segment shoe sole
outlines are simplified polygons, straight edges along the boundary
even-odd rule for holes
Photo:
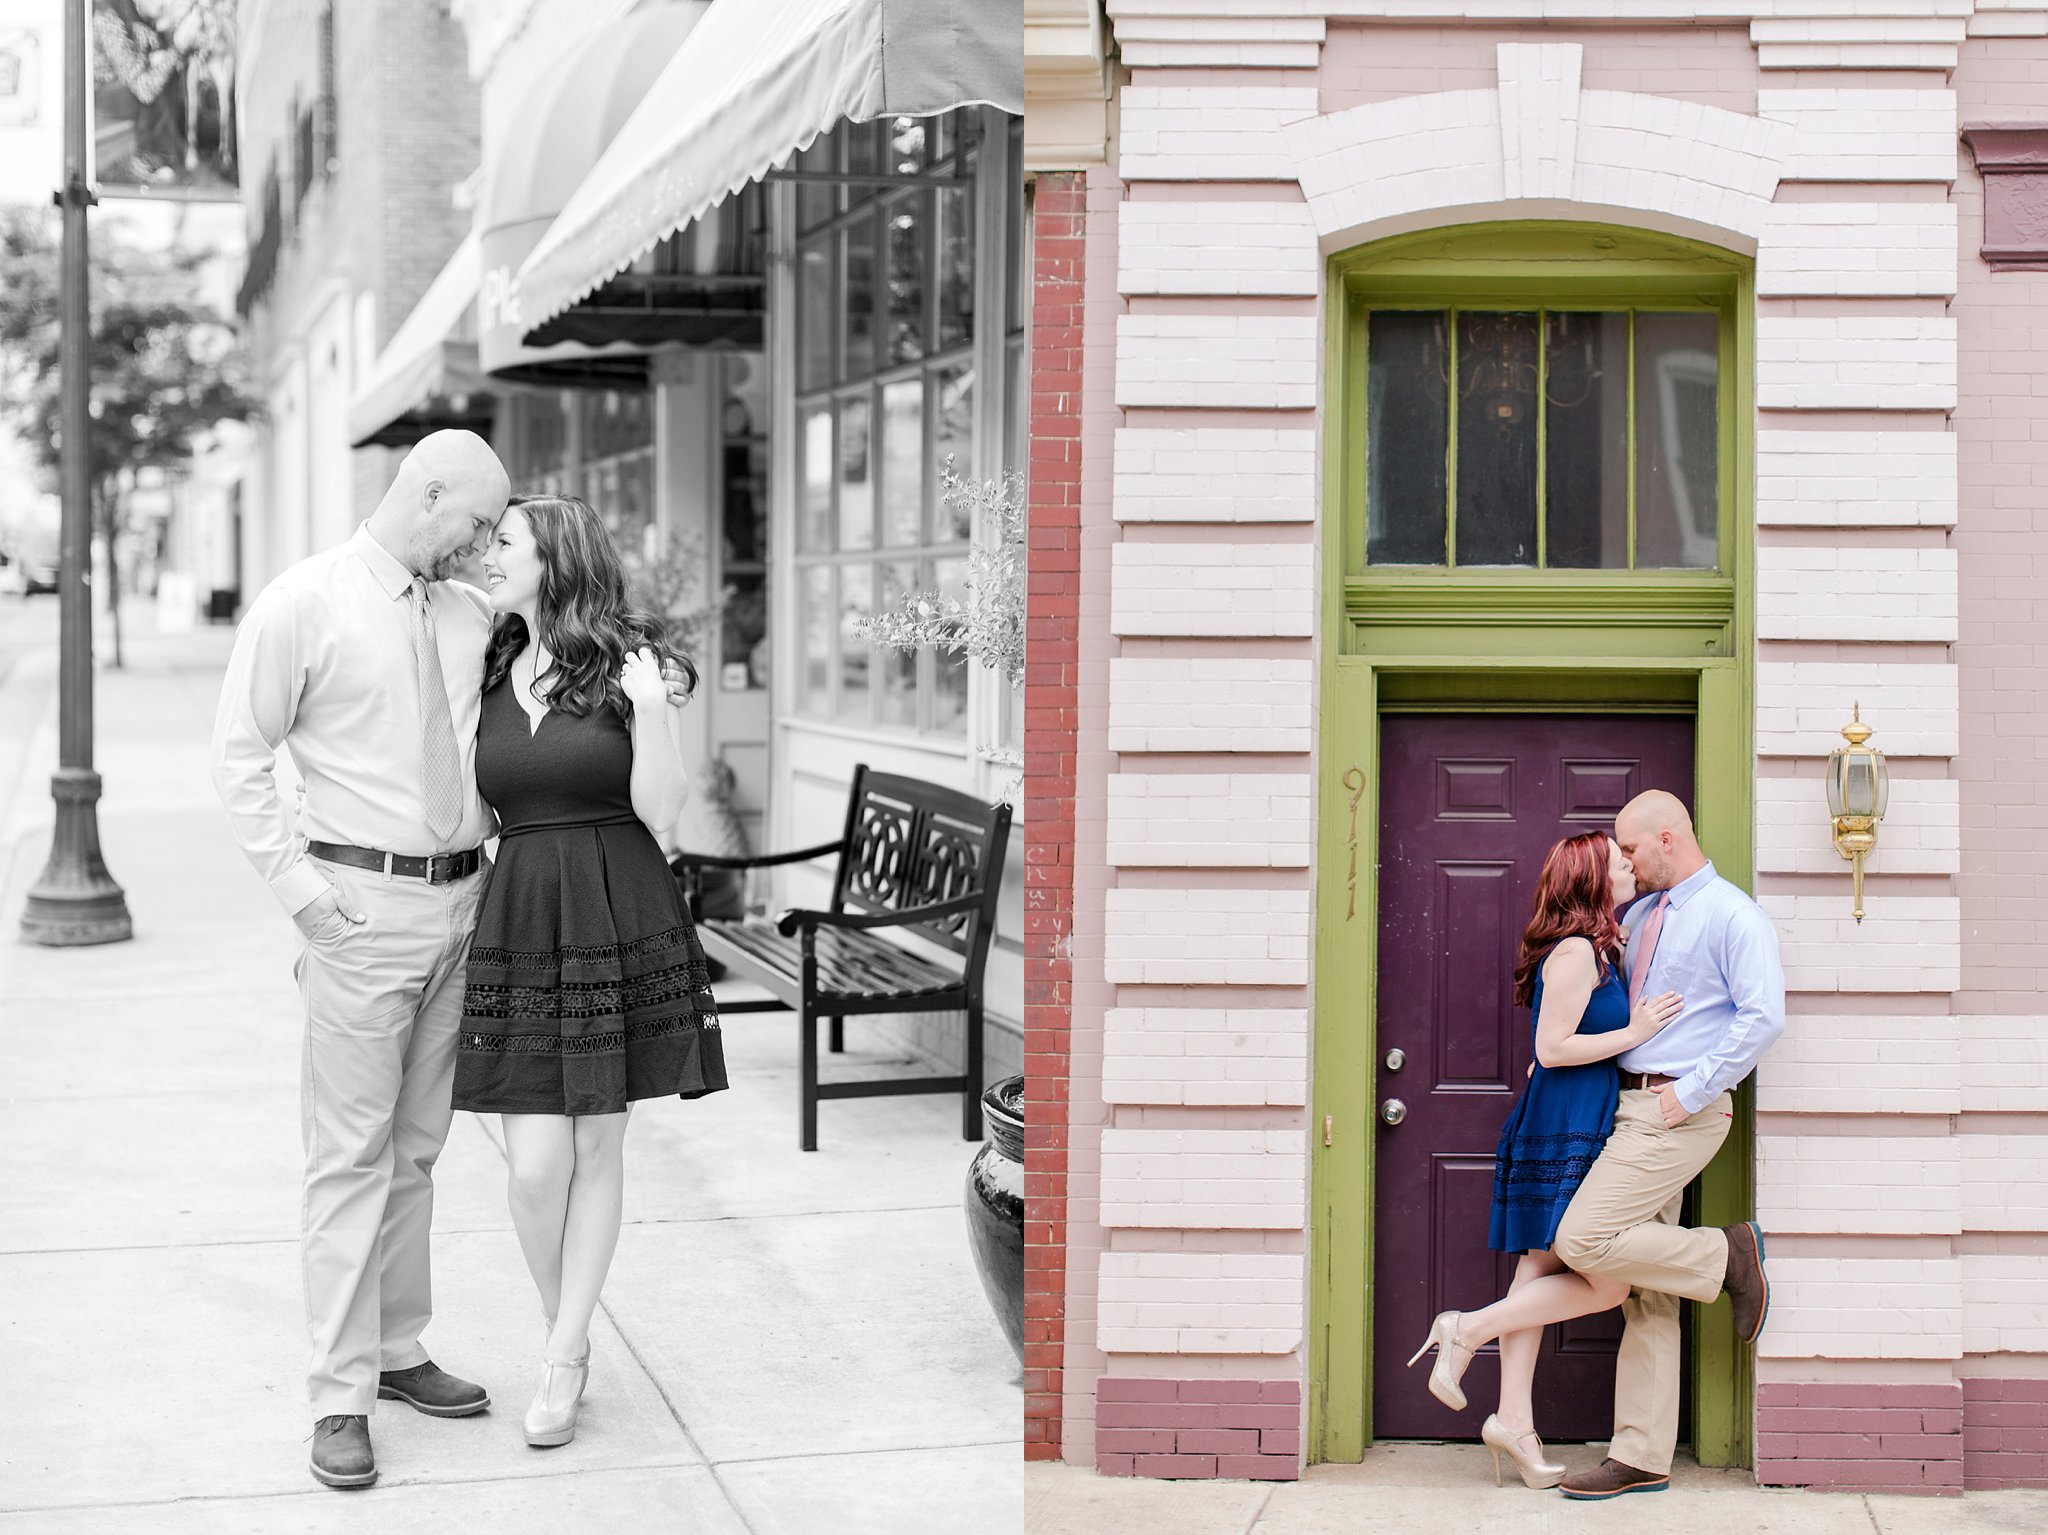
[[[536,1435],[529,1433],[525,1437],[530,1447],[537,1448],[558,1447],[570,1443],[574,1437],[574,1428],[550,1434]]]
[[[423,1414],[443,1418],[460,1418],[482,1412],[490,1406],[490,1400],[487,1395],[476,1403],[456,1406],[445,1406],[429,1403],[393,1388],[379,1385],[378,1394],[379,1400],[396,1400],[406,1404]]]
[[[309,1468],[314,1478],[328,1487],[345,1490],[367,1487],[377,1480],[378,1473],[374,1468],[367,1473],[347,1474],[327,1472],[317,1465],[309,1462]]]
[[[1667,1477],[1654,1481],[1637,1483],[1611,1490],[1599,1492],[1585,1491],[1575,1491],[1568,1488],[1561,1488],[1564,1498],[1580,1501],[1601,1501],[1632,1493],[1668,1491],[1670,1483]]]
[[[1753,1258],[1758,1281],[1763,1290],[1763,1302],[1755,1329],[1742,1340],[1746,1343],[1754,1343],[1760,1335],[1767,1320],[1770,1307],[1770,1284],[1765,1266],[1765,1247],[1764,1234],[1756,1221],[1743,1222],[1751,1230],[1754,1246]]]

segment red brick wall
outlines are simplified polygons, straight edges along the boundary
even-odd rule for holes
[[[1033,265],[1028,539],[1027,636],[1024,737],[1025,919],[1024,1063],[1026,1076],[1025,1431],[1027,1460],[1055,1460],[1060,1452],[1065,1283],[1068,1057],[1071,1016],[1071,963],[1080,535],[1081,332],[1086,173],[1062,172],[1037,178],[1031,227]]]
[[[1963,1404],[1964,1486],[1966,1490],[2048,1486],[2048,1379],[1967,1379],[1962,1382]]]
[[[1097,1387],[1096,1469],[1103,1474],[1166,1478],[1234,1478],[1289,1481],[1299,1478],[1301,1387],[1299,1380],[1172,1379],[1103,1377]]]
[[[1758,1386],[1756,1477],[1759,1484],[1806,1486],[1829,1491],[1957,1495],[1963,1490],[1965,1475],[1965,1390],[1960,1384],[1764,1383]]]

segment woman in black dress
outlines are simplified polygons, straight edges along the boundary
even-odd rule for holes
[[[549,1325],[540,1386],[524,1422],[530,1445],[560,1445],[572,1439],[587,1370],[589,1324],[618,1239],[622,1215],[622,1144],[631,1100],[663,1096],[699,1097],[727,1086],[705,959],[655,834],[674,825],[688,793],[675,708],[660,669],[665,648],[657,620],[628,608],[622,567],[605,527],[590,506],[569,497],[513,496],[483,560],[497,620],[488,646],[476,761],[478,787],[500,820],[500,841],[470,953],[454,1088],[455,1108],[502,1114],[514,1224]]]

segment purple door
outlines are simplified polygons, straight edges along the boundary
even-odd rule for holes
[[[1439,1310],[1475,1309],[1504,1293],[1515,1262],[1486,1248],[1497,1135],[1534,1055],[1530,1011],[1512,1005],[1512,973],[1543,855],[1563,835],[1611,827],[1618,808],[1642,789],[1661,786],[1691,802],[1694,747],[1693,719],[1659,716],[1388,716],[1382,726],[1375,1110],[1397,1099],[1407,1111],[1396,1125],[1376,1117],[1373,1428],[1375,1438],[1473,1439],[1497,1396],[1499,1359],[1489,1345],[1464,1377],[1470,1409],[1454,1414],[1426,1392],[1425,1361],[1402,1368]],[[1535,1397],[1538,1431],[1558,1440],[1605,1438],[1611,1428],[1613,1369],[1621,1316],[1618,1311],[1546,1329]]]

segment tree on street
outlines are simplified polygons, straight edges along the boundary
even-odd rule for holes
[[[116,546],[122,527],[121,487],[147,468],[175,475],[222,421],[247,419],[254,407],[248,387],[246,359],[231,318],[205,296],[203,252],[142,248],[114,221],[101,221],[93,231],[91,246],[91,366],[89,470],[95,525],[107,548],[115,623],[115,665],[121,664]],[[61,455],[60,395],[59,248],[55,216],[39,211],[11,210],[0,214],[0,406],[41,465],[55,470]]]

